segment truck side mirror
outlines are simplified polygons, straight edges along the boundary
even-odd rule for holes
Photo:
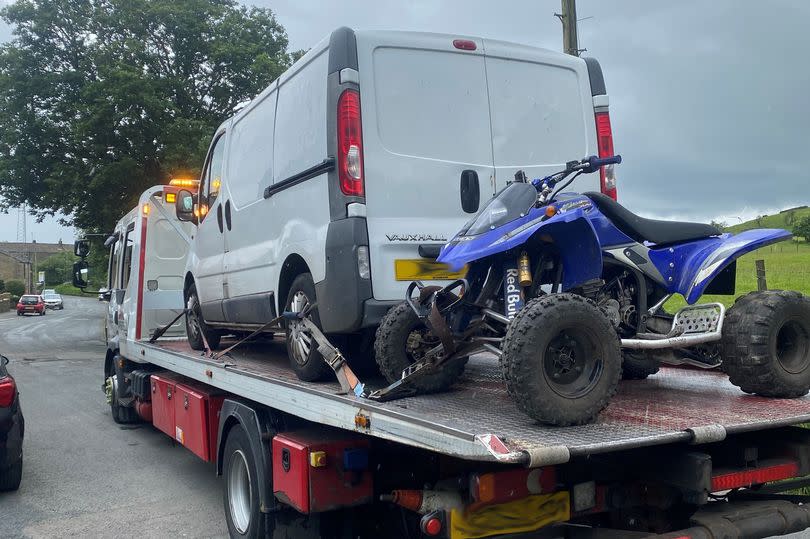
[[[88,278],[89,266],[86,260],[82,259],[73,264],[73,286],[83,290],[88,286]]]
[[[191,222],[196,225],[198,222],[198,218],[195,212],[196,206],[195,197],[189,190],[182,189],[177,193],[177,197],[175,203],[176,217],[181,221]]]
[[[89,240],[83,239],[74,241],[74,255],[83,259],[87,257],[90,251],[90,244]]]

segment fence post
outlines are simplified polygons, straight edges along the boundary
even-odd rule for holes
[[[767,290],[766,275],[765,263],[763,259],[755,260],[756,271],[757,277],[757,287],[759,291]]]

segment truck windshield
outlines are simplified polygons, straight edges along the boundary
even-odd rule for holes
[[[525,215],[535,202],[537,198],[537,191],[531,183],[516,182],[509,185],[498,193],[495,197],[491,199],[471,222],[466,226],[462,235],[477,235],[491,230]]]

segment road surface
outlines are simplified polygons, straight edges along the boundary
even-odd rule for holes
[[[177,537],[227,537],[223,514],[221,480],[216,477],[213,465],[204,462],[180,446],[174,446],[171,439],[148,425],[120,426],[113,422],[101,388],[105,347],[101,320],[107,303],[65,296],[65,311],[49,311],[45,317],[31,316],[19,317],[13,312],[0,314],[0,352],[12,359],[9,367],[19,386],[26,425],[23,481],[17,493],[0,493],[0,537]]]

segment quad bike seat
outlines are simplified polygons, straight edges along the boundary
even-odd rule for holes
[[[595,192],[588,192],[583,194],[591,199],[601,212],[612,221],[614,225],[626,235],[638,242],[648,242],[656,244],[669,244],[697,240],[721,234],[720,230],[711,225],[699,223],[668,221],[643,218],[633,213],[606,195]]]

